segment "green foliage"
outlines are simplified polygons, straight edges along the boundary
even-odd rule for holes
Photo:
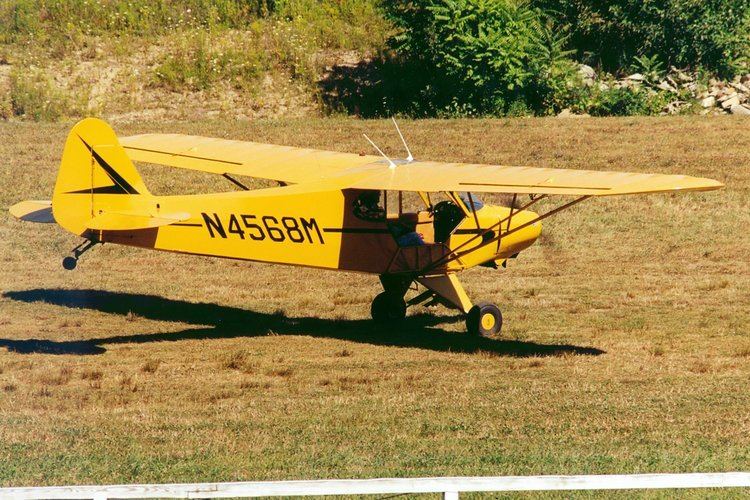
[[[17,0],[10,2],[0,2],[0,43],[12,43],[32,39],[38,42],[78,43],[86,36],[119,36],[128,35],[143,37],[166,34],[179,30],[205,29],[212,32],[218,29],[249,29],[257,20],[270,17],[295,25],[325,48],[369,49],[383,44],[389,27],[372,0],[178,0]]]
[[[602,90],[598,89],[591,92],[585,111],[594,116],[618,116],[641,115],[655,115],[662,111],[669,99],[668,95],[641,88],[618,88],[614,87]]]
[[[108,0],[18,0],[0,3],[0,35],[5,42],[21,40],[28,37],[37,38],[78,37],[82,35],[118,35],[127,34],[145,36],[164,33],[183,27],[200,27],[209,28],[218,26],[236,28],[243,26],[268,10],[268,0],[183,0],[176,2],[165,0],[132,0],[126,1]]]
[[[663,63],[659,60],[658,55],[647,56],[643,55],[634,57],[635,62],[634,69],[640,72],[649,83],[657,83],[664,77],[666,72]]]
[[[57,87],[49,76],[44,71],[34,68],[30,68],[22,71],[14,71],[10,76],[9,106],[1,113],[11,115],[20,116],[36,121],[55,121],[71,114],[79,115],[86,112],[86,106],[88,99],[88,95],[70,95],[63,89]]]
[[[242,37],[218,42],[214,41],[202,29],[184,36],[178,45],[171,49],[154,71],[155,83],[176,91],[183,90],[206,90],[219,81],[228,81],[236,88],[242,89],[253,83],[269,65],[266,55],[254,40],[251,33],[244,33]]]
[[[571,43],[580,58],[602,66],[606,70],[615,72],[632,64],[636,57],[645,56],[658,59],[664,66],[694,67],[704,66],[712,71],[727,75],[737,72],[746,64],[750,49],[750,3],[746,0],[616,0],[591,2],[582,0],[532,0],[533,5],[547,11],[571,32]]]
[[[254,91],[259,76],[266,72],[281,72],[320,97],[330,110],[343,110],[365,116],[385,116],[397,113],[417,117],[550,115],[565,109],[598,115],[659,114],[668,100],[681,97],[645,89],[585,86],[578,74],[576,61],[586,62],[617,75],[635,71],[643,74],[649,87],[662,79],[669,65],[696,68],[703,85],[714,76],[731,76],[748,71],[750,48],[750,0],[619,0],[590,2],[581,0],[15,0],[0,2],[0,42],[16,67],[46,67],[44,61],[123,56],[156,41],[163,46],[151,75],[152,84],[178,91],[200,91],[228,82],[240,91]],[[58,119],[83,106],[73,102],[41,71],[25,70],[13,77],[11,95],[0,98],[0,117],[24,115],[34,119]],[[346,59],[370,54],[376,57],[320,81],[322,66],[346,51]]]
[[[563,47],[565,40],[547,21],[539,10],[530,7],[526,2],[509,0],[405,0],[387,4],[387,13],[401,31],[392,40],[391,45],[408,63],[424,69],[429,76],[421,89],[414,89],[417,94],[427,94],[438,101],[428,105],[446,109],[454,109],[459,115],[465,110],[482,114],[503,114],[508,112],[510,103],[523,103],[523,109],[539,109],[543,104],[549,78],[571,64]],[[513,113],[517,115],[520,104],[513,104]]]
[[[369,51],[383,47],[391,26],[383,16],[374,0],[277,0],[274,5],[275,18],[291,26],[294,32],[315,40],[318,46],[325,48],[338,48]]]

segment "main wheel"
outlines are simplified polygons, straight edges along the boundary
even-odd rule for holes
[[[473,335],[485,337],[491,337],[499,333],[502,327],[502,314],[498,307],[491,303],[485,302],[479,302],[472,307],[467,315],[466,320],[467,331]]]
[[[406,304],[403,298],[397,294],[387,292],[383,292],[376,296],[372,303],[371,309],[371,313],[373,320],[379,323],[393,322],[403,320],[406,314]]]
[[[69,256],[63,259],[62,264],[63,268],[67,270],[74,270],[77,264],[77,259],[73,257]]]

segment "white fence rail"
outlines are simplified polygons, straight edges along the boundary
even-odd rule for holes
[[[207,498],[342,495],[383,495],[425,493],[442,493],[445,499],[456,499],[461,492],[540,491],[566,490],[664,489],[750,487],[750,472],[725,472],[721,473],[696,473],[608,475],[530,476],[473,477],[356,479],[348,480],[321,480],[166,484],[0,488],[0,499],[28,500],[37,499],[91,499],[96,500],[146,498]]]

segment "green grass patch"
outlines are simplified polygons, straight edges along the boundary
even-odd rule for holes
[[[81,115],[89,111],[87,105],[88,99],[86,94],[73,94],[56,85],[51,77],[43,70],[36,68],[13,71],[10,76],[10,88],[5,106],[0,103],[0,115],[8,114],[22,117],[37,121],[56,121],[70,115]]]
[[[199,30],[189,34],[178,42],[177,46],[164,56],[162,62],[153,70],[154,82],[173,90],[206,90],[219,81],[229,81],[235,88],[246,89],[271,66],[269,58],[258,42],[259,34],[256,32],[250,32],[222,40],[213,39],[203,31]]]

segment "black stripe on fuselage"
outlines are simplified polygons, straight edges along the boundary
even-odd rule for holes
[[[390,231],[386,228],[381,229],[379,228],[323,228],[323,231],[329,233],[335,233],[358,234],[390,234]]]

